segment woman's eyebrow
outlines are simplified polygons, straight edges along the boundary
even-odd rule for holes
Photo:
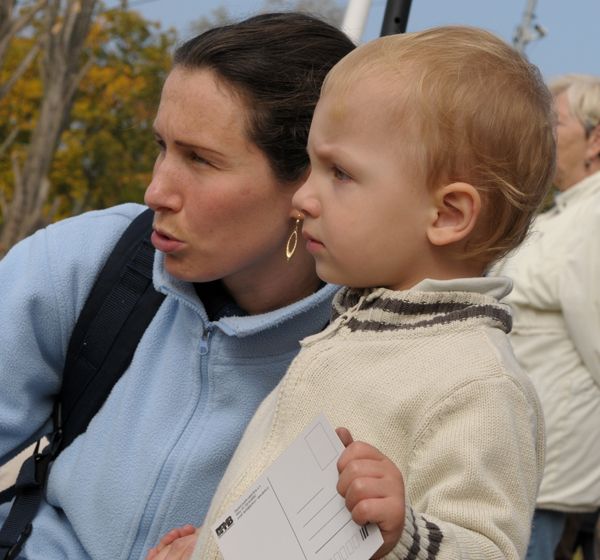
[[[218,150],[201,145],[192,143],[187,141],[179,140],[175,140],[174,143],[177,146],[181,148],[206,152],[208,152],[217,156],[224,157],[225,155],[224,153]],[[157,137],[162,139],[163,137],[157,129],[153,126],[152,128],[153,134]]]

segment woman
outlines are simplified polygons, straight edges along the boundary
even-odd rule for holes
[[[327,323],[334,286],[320,286],[311,257],[299,245],[294,254],[296,221],[291,217],[291,198],[307,174],[306,137],[322,80],[330,67],[354,47],[349,38],[331,26],[304,14],[266,14],[206,32],[182,45],[175,54],[174,66],[165,83],[154,126],[159,152],[145,201],[155,211],[153,243],[157,249],[154,266],[154,285],[167,296],[141,341],[132,362],[85,433],[61,454],[51,469],[46,500],[41,506],[23,553],[29,559],[140,559],[168,528],[186,523],[201,524],[208,504],[244,428],[259,403],[278,381],[298,350],[298,340],[321,329]],[[124,229],[145,207],[131,204],[83,215],[46,228],[16,246],[0,263],[0,284],[3,288],[0,336],[0,462],[10,457],[44,431],[49,421],[53,396],[58,392],[68,338],[98,270]]]
[[[530,239],[498,270],[514,279],[514,289],[507,299],[513,309],[514,321],[511,339],[518,359],[530,375],[540,397],[546,421],[546,466],[538,498],[527,559],[552,560],[564,526],[567,513],[595,512],[600,506],[600,285],[598,281],[600,277],[600,78],[588,76],[566,76],[551,85],[557,116],[557,162],[554,183],[559,191],[552,209],[537,218]]]

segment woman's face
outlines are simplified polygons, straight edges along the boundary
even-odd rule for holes
[[[298,185],[284,184],[276,178],[264,153],[248,139],[246,131],[247,122],[245,102],[210,70],[192,70],[176,67],[166,79],[154,125],[156,140],[160,150],[155,163],[152,180],[146,191],[145,202],[156,212],[152,240],[156,248],[165,254],[165,266],[172,275],[185,281],[200,282],[222,279],[228,287],[272,281],[280,277],[286,266],[285,245],[291,230],[291,199]]]
[[[588,173],[585,167],[585,161],[588,156],[588,140],[583,125],[570,109],[566,92],[562,93],[554,98],[554,105],[557,117],[556,133],[557,137],[557,158],[554,184],[559,190],[563,191],[573,186],[586,177]]]

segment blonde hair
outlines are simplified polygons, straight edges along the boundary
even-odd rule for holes
[[[597,126],[600,124],[600,78],[591,75],[575,74],[569,74],[557,78],[550,83],[550,92],[555,97],[565,92],[570,111],[580,122],[588,134]]]
[[[482,198],[482,210],[476,227],[462,256],[488,264],[504,255],[524,239],[532,217],[550,187],[554,171],[555,145],[553,126],[552,97],[537,69],[503,41],[487,31],[470,27],[447,26],[414,33],[386,36],[364,44],[348,55],[330,71],[323,86],[323,92],[333,88],[351,93],[353,83],[372,78],[385,79],[386,99],[392,99],[389,121],[413,138],[408,156],[425,178],[429,187],[434,189],[452,182],[467,182],[476,187]]]

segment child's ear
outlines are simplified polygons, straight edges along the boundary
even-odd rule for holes
[[[481,209],[481,198],[477,189],[468,183],[456,182],[440,188],[434,193],[434,214],[427,231],[428,240],[435,246],[445,246],[465,239],[474,228]]]

